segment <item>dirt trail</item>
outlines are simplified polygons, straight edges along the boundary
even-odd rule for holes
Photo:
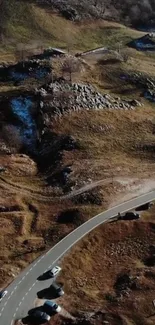
[[[16,184],[14,184],[11,182],[1,177],[0,178],[1,183],[0,185],[4,188],[10,191],[15,192],[20,189],[20,193],[26,195],[30,196],[35,199],[43,201],[52,201],[57,199],[58,200],[64,200],[69,199],[76,196],[81,194],[94,188],[101,185],[106,185],[115,181],[122,184],[124,181],[124,185],[126,183],[133,182],[137,179],[131,178],[133,179],[122,177],[118,178],[118,177],[104,179],[97,181],[95,181],[86,185],[85,185],[79,189],[75,190],[74,190],[70,193],[61,197],[53,197],[55,198],[50,197],[50,193],[42,194],[38,194],[40,193],[36,192],[33,190],[28,189]]]
[[[0,186],[4,188],[13,193],[17,193],[17,190],[21,189],[20,190],[20,194],[28,196],[37,200],[48,202],[46,201],[52,201],[56,198],[53,198],[49,197],[50,193],[47,195],[49,196],[35,193],[35,191],[32,191],[23,187],[19,186],[16,184],[14,184],[8,181],[7,180],[0,177],[0,182],[1,180]]]
[[[52,193],[39,194],[33,190],[31,191],[28,189],[17,185],[12,183],[1,177],[0,178],[1,183],[0,185],[4,188],[11,192],[16,193],[20,188],[20,193],[24,195],[29,196],[37,200],[47,202],[51,202],[56,200],[61,201],[72,198],[83,193],[92,189],[98,186],[105,185],[115,182],[126,186],[126,189],[124,195],[120,194],[117,196],[115,202],[114,200],[111,206],[112,206],[127,200],[134,197],[145,193],[155,189],[155,174],[154,176],[153,174],[151,179],[147,178],[148,179],[141,179],[134,177],[128,177],[122,176],[104,179],[87,184],[80,188],[81,189],[74,190],[70,193],[61,197],[50,197],[50,194],[52,195]]]
[[[109,178],[97,181],[95,181],[86,185],[85,185],[79,189],[75,190],[74,190],[70,193],[66,195],[61,198],[62,200],[65,199],[74,197],[92,189],[98,186],[102,185],[106,185],[110,183],[117,182],[121,184],[124,182],[124,184],[128,184],[130,182],[134,182],[139,179],[135,178],[131,178],[121,177],[112,177],[114,178]]]

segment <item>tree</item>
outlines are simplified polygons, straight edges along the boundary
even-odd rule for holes
[[[69,80],[72,85],[72,74],[76,72],[79,72],[80,70],[80,61],[76,58],[71,56],[67,56],[63,62],[62,65],[62,69],[61,69],[63,74],[65,73],[69,75]]]

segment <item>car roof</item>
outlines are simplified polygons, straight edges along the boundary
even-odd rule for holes
[[[49,300],[46,300],[44,304],[48,304],[52,306],[58,305],[54,302]]]
[[[41,316],[43,313],[43,312],[39,310],[36,310],[32,313],[35,315]]]
[[[55,288],[56,289],[62,288],[58,285],[58,284],[53,282],[51,285],[51,287]]]

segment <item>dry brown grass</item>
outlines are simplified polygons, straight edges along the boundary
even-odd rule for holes
[[[7,169],[0,181],[0,191],[1,197],[0,202],[0,206],[4,206],[10,208],[17,205],[21,211],[14,210],[10,212],[0,212],[0,222],[1,230],[0,243],[1,247],[0,254],[1,258],[0,269],[1,278],[0,285],[2,286],[7,284],[12,278],[12,273],[18,273],[24,267],[33,261],[37,256],[41,254],[43,250],[51,246],[64,236],[74,229],[74,224],[63,225],[58,224],[56,218],[60,212],[71,207],[76,207],[76,204],[68,200],[62,202],[47,195],[45,183],[42,179],[32,174],[32,161],[25,156],[20,161],[20,170],[17,168],[18,155],[13,156],[4,156],[2,159],[2,163]],[[91,208],[84,205],[78,208],[86,220],[100,211],[98,207]],[[40,200],[40,195],[44,195],[44,201]],[[36,199],[33,198],[33,193],[35,193]],[[26,239],[27,243],[23,244]],[[16,272],[13,270],[17,268]]]
[[[60,121],[53,123],[53,130],[61,134],[73,134],[77,140],[78,139],[81,146],[81,150],[70,153],[65,153],[63,160],[64,164],[68,162],[71,163],[74,161],[74,177],[78,178],[81,175],[86,178],[90,178],[94,180],[103,179],[111,174],[118,175],[118,168],[121,168],[121,174],[130,174],[130,172],[137,174],[143,172],[147,169],[153,171],[154,162],[150,160],[150,155],[146,155],[144,160],[139,151],[137,155],[137,145],[143,143],[154,143],[155,139],[153,134],[154,122],[154,111],[148,105],[134,111],[115,111],[111,112],[104,110],[100,111],[74,112],[72,114],[64,116]],[[107,125],[110,130],[105,130]]]
[[[108,224],[102,226],[94,231],[82,240],[62,261],[63,270],[61,276],[59,276],[58,281],[62,281],[64,285],[66,296],[60,299],[60,303],[73,312],[75,310],[85,310],[89,311],[103,309],[109,312],[117,312],[125,317],[135,324],[139,325],[138,320],[138,315],[140,315],[145,324],[149,324],[147,318],[154,313],[152,302],[154,298],[154,286],[155,282],[154,269],[144,266],[142,268],[140,264],[134,263],[137,260],[142,262],[149,252],[149,246],[155,244],[154,235],[154,224],[141,222],[137,222],[123,222]],[[138,280],[139,286],[139,290],[129,290],[128,295],[123,295],[122,298],[112,302],[112,297],[116,297],[114,286],[116,279],[119,274],[128,273],[129,271],[132,276],[139,276]]]
[[[0,242],[0,251],[1,259],[0,266],[1,278],[0,283],[4,285],[12,278],[11,268],[17,268],[16,274],[41,253],[39,244],[42,240],[47,248],[74,229],[74,225],[59,225],[56,220],[57,215],[65,209],[78,208],[85,221],[105,209],[114,199],[115,195],[124,191],[124,187],[113,182],[107,185],[100,184],[97,189],[102,195],[103,199],[102,205],[98,206],[91,204],[80,204],[68,199],[61,202],[54,197],[54,189],[47,193],[47,185],[44,178],[39,174],[35,163],[26,156],[15,155],[9,156],[3,155],[0,164],[6,167],[6,172],[1,175],[0,182],[0,204],[7,206],[20,205],[21,212],[14,211],[0,214],[1,237]],[[72,165],[73,172],[70,179],[77,183],[77,188],[84,186],[84,181],[99,181],[113,176],[150,177],[155,172],[154,153],[138,151],[137,145],[145,143],[154,145],[155,141],[154,128],[154,106],[143,100],[144,106],[134,111],[118,111],[110,112],[106,110],[100,111],[74,112],[53,123],[51,130],[59,134],[73,135],[80,145],[80,150],[75,150],[71,152],[64,151],[63,155],[62,166]],[[126,85],[116,77],[118,71],[124,71],[137,70],[155,75],[154,57],[125,48],[125,44],[133,37],[139,37],[142,33],[112,22],[99,21],[85,24],[76,24],[66,20],[59,16],[32,5],[32,13],[34,20],[39,22],[40,29],[33,30],[23,19],[10,26],[10,32],[14,33],[15,43],[22,42],[27,45],[39,41],[45,46],[55,46],[67,49],[70,44],[71,54],[100,46],[106,46],[116,48],[118,42],[123,41],[123,47],[129,55],[129,62],[125,63],[117,62],[106,62],[107,57],[103,57],[100,63],[96,57],[85,58],[82,71],[73,75],[73,81],[89,82],[105,93],[122,94],[139,97],[139,92],[132,86]],[[14,46],[7,48],[8,44],[0,50],[0,61],[14,61]],[[90,305],[98,295],[98,288],[93,288],[90,283],[80,291],[81,295],[90,296]],[[88,255],[87,250],[92,248],[87,240],[84,252],[84,257],[80,257],[78,267],[86,262],[90,268],[89,272],[92,272],[91,259]],[[28,253],[28,247],[23,246],[24,240],[28,240],[36,250]],[[54,63],[55,73],[60,74],[60,62],[56,59]],[[92,241],[102,244],[101,239],[102,237],[100,231]],[[112,224],[108,229],[109,235],[113,236]],[[2,91],[7,92],[9,86],[4,86]],[[36,215],[30,208],[31,204],[36,210]],[[150,217],[146,213],[145,221],[150,221]],[[136,255],[137,264],[141,262]],[[102,302],[106,301],[102,296]],[[119,234],[123,231],[119,229]]]
[[[10,279],[9,270],[12,266],[22,268],[33,260],[39,254],[41,254],[39,243],[41,239],[45,239],[47,248],[55,243],[66,234],[74,229],[74,225],[70,224],[66,225],[57,223],[56,218],[59,213],[65,209],[74,208],[78,208],[83,216],[85,221],[102,211],[113,201],[116,194],[125,191],[125,187],[111,180],[111,184],[104,185],[101,183],[94,191],[98,191],[103,198],[103,203],[99,206],[87,203],[75,203],[74,198],[61,201],[52,197],[52,191],[49,195],[46,191],[46,183],[43,177],[38,175],[36,165],[29,159],[25,156],[21,157],[17,155],[2,157],[2,165],[7,168],[6,172],[2,174],[0,182],[1,200],[1,205],[10,206],[16,205],[20,206],[21,211],[4,212],[0,213],[1,233],[1,245],[2,249],[1,254],[1,271],[5,275],[1,277],[1,285]],[[144,178],[148,177],[154,173],[154,154],[145,152],[141,154],[137,150],[137,144],[146,142],[154,144],[154,110],[148,105],[133,111],[119,111],[109,112],[105,110],[96,112],[75,112],[53,123],[53,131],[59,134],[68,134],[72,135],[79,141],[80,149],[70,152],[65,151],[63,156],[62,165],[72,164],[73,172],[71,176],[71,180],[77,182],[77,188],[83,186],[83,181],[88,182],[89,177],[92,181],[103,180],[109,177],[116,176],[140,177]],[[28,253],[29,247],[23,245],[23,241],[27,239],[34,242],[34,246],[32,251]],[[94,290],[91,294],[93,298],[98,293]],[[103,129],[107,124],[109,127],[109,131]],[[30,206],[35,207],[35,214]],[[80,263],[84,263],[83,257]],[[103,127],[102,132],[99,127]],[[39,239],[35,241],[34,237]],[[86,254],[85,258],[89,260]],[[7,262],[7,270],[5,266]],[[89,286],[85,291],[89,290]]]
[[[13,12],[8,25],[7,36],[2,45],[0,52],[0,56],[1,62],[10,62],[15,60],[15,50],[17,44],[23,44],[23,46],[27,51],[28,47],[31,53],[32,51],[39,46],[48,46],[68,48],[74,53],[79,51],[86,50],[100,46],[105,46],[106,44],[109,46],[117,46],[121,38],[124,44],[133,37],[139,37],[144,34],[144,33],[128,28],[120,24],[113,22],[100,21],[81,23],[74,23],[65,19],[49,10],[33,5],[23,3],[19,1],[20,10],[17,13],[17,7],[13,8],[16,10],[15,15],[16,19],[15,20]],[[113,32],[115,28],[115,33]]]

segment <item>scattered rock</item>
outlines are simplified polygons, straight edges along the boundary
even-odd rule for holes
[[[47,85],[46,89],[42,88],[36,91],[41,95],[40,102],[42,109],[47,113],[48,119],[50,114],[51,117],[52,115],[60,117],[66,113],[70,113],[74,110],[92,110],[113,109],[113,110],[117,109],[121,109],[128,110],[133,109],[138,106],[141,106],[141,103],[135,99],[131,100],[122,100],[118,97],[117,99],[108,94],[102,94],[95,90],[91,85],[87,84],[79,84],[77,83],[69,84],[64,80],[56,81]],[[43,99],[48,95],[49,100]],[[52,93],[50,92],[52,88]]]

